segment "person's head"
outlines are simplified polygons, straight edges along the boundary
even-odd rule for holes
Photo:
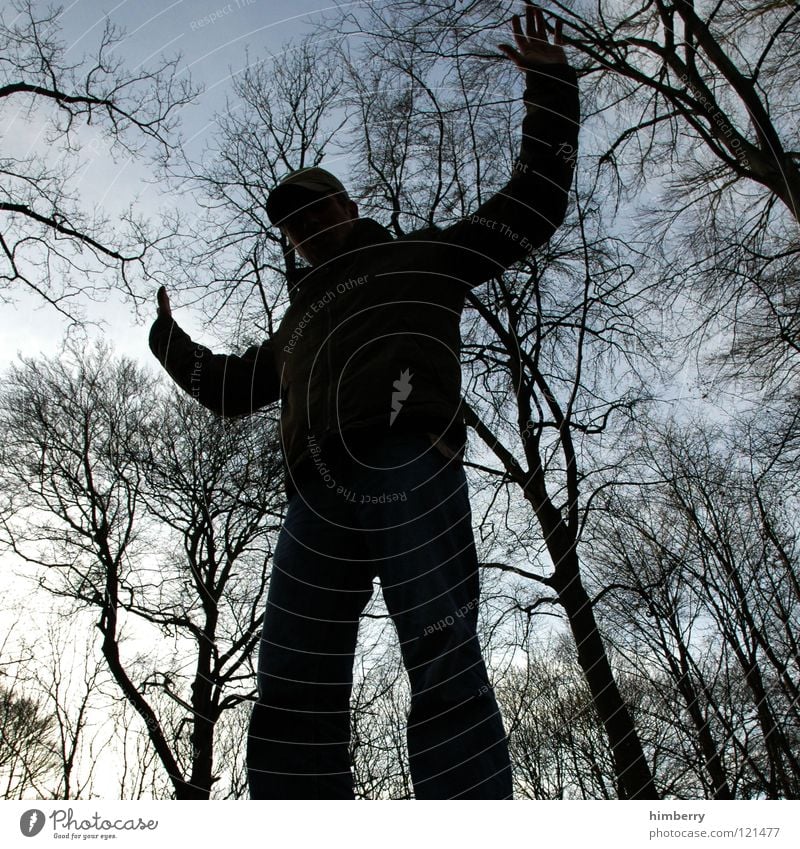
[[[267,213],[272,223],[280,228],[300,255],[312,265],[318,265],[336,256],[352,230],[354,221],[358,216],[358,207],[348,196],[343,184],[331,173],[319,167],[309,167],[292,172],[283,179],[270,194],[267,201]]]

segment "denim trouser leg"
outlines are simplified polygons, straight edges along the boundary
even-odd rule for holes
[[[350,517],[343,501],[331,496],[318,484],[292,496],[275,551],[259,654],[258,678],[259,698],[251,715],[247,755],[251,799],[352,799],[354,795],[348,748],[350,737],[349,702],[352,684],[352,668],[360,615],[373,593],[371,564],[352,561],[359,552],[360,534],[346,527]]]
[[[505,734],[476,636],[479,583],[466,481],[460,461],[443,458],[424,435],[402,435],[360,447],[359,462],[347,471],[343,495],[315,480],[292,498],[276,549],[259,661],[260,698],[253,711],[247,751],[252,798],[353,798],[348,758],[350,689],[359,615],[371,596],[373,575],[379,575],[386,605],[396,627],[412,691],[408,728],[410,768],[417,799],[511,798],[511,771]]]
[[[404,494],[404,500],[363,504],[356,515],[379,576],[386,605],[396,627],[413,695],[407,733],[411,774],[417,799],[483,798],[490,799],[512,798],[512,785],[507,740],[476,635],[479,582],[466,478],[460,461],[445,459],[424,435],[399,438],[375,451],[372,470],[367,463],[359,467],[356,486],[367,495]]]

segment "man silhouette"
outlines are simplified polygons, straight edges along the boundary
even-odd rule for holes
[[[434,227],[396,239],[373,219],[362,219],[339,179],[318,166],[289,173],[269,195],[267,213],[308,265],[289,280],[290,304],[274,336],[238,357],[214,354],[191,340],[174,322],[165,288],[158,291],[159,315],[150,332],[150,347],[175,381],[202,403],[224,415],[243,415],[279,399],[288,509],[275,551],[259,655],[259,698],[252,711],[247,756],[251,798],[354,798],[349,752],[352,669],[360,616],[371,596],[376,575],[397,634],[412,693],[407,732],[410,768],[416,799],[512,798],[512,778],[506,736],[477,638],[479,577],[462,455],[467,433],[460,412],[460,318],[466,290],[496,275],[546,241],[563,220],[577,144],[578,118],[576,75],[566,62],[559,20],[551,44],[541,10],[527,2],[525,34],[518,15],[511,20],[517,48],[499,47],[527,76],[521,152],[510,182],[472,215],[445,229]]]

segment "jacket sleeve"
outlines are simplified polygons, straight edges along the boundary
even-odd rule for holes
[[[526,71],[526,88],[524,94],[526,113],[523,120],[521,150],[509,182],[472,214],[451,226],[439,230],[436,238],[438,255],[445,260],[450,274],[471,286],[477,285],[498,274],[546,242],[561,224],[565,216],[577,151],[580,115],[576,72],[568,64],[540,64],[536,69]]]
[[[272,340],[248,348],[241,356],[215,354],[203,346],[192,341],[171,317],[159,316],[152,325],[149,336],[149,347],[161,364],[179,386],[206,407],[226,417],[248,414],[280,398],[280,381],[274,361]]]

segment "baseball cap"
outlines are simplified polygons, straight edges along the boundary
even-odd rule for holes
[[[278,225],[288,216],[320,196],[334,194],[341,194],[343,199],[347,197],[347,192],[343,184],[331,173],[323,168],[312,166],[293,171],[283,178],[268,196],[266,207],[268,217],[273,225]]]

